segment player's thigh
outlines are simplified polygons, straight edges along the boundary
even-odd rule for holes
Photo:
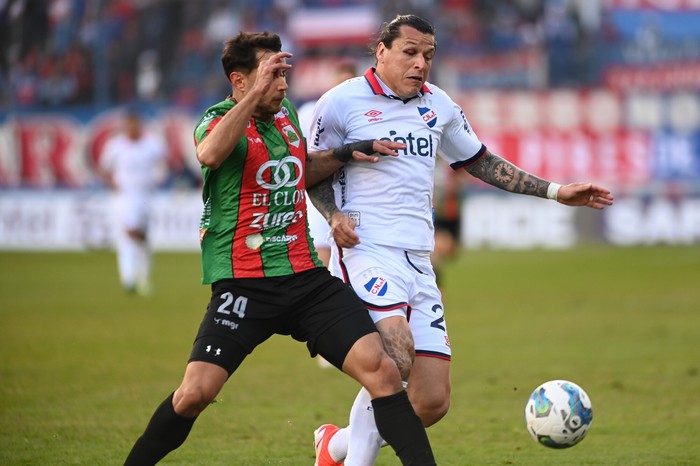
[[[415,356],[415,344],[410,326],[407,320],[402,316],[392,316],[380,320],[375,323],[380,333],[385,350],[394,361],[398,367],[401,374],[402,380],[407,381],[411,372],[413,363]]]
[[[408,385],[408,391],[413,397],[420,398],[440,399],[449,397],[451,389],[450,370],[450,361],[438,358],[417,356],[414,361],[412,370]]]
[[[304,281],[300,280],[295,290],[295,307],[297,312],[292,320],[291,336],[299,341],[306,341],[311,356],[319,354],[336,367],[343,368],[347,356],[358,340],[370,333],[377,333],[377,329],[368,314],[364,305],[350,288],[337,278],[332,276],[324,268],[302,273]]]
[[[284,316],[287,306],[278,294],[271,292],[279,284],[273,279],[249,279],[247,280],[221,280],[213,285],[211,299],[201,323],[190,356],[189,363],[196,361],[211,363],[225,369],[229,375],[233,373],[247,356],[260,344],[274,334]]]
[[[400,377],[395,365],[384,351],[381,340],[378,334],[374,332],[366,335],[356,341],[348,353],[342,366],[342,370],[363,385],[369,392],[372,398],[387,396],[394,394],[402,388]]]

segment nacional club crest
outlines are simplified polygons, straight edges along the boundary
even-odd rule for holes
[[[380,296],[384,296],[386,294],[388,287],[388,283],[386,279],[380,276],[378,277],[372,277],[368,282],[364,284],[364,288],[370,293],[374,295]]]
[[[417,107],[420,115],[423,120],[430,128],[434,127],[437,121],[437,115],[435,111],[429,108],[425,107]]]

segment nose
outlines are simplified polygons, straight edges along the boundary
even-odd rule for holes
[[[288,87],[287,81],[285,76],[281,76],[277,78],[278,81],[277,86],[278,90],[283,91],[287,91]]]
[[[416,57],[414,64],[415,68],[420,69],[418,70],[423,70],[427,68],[427,60],[421,55],[419,53]]]

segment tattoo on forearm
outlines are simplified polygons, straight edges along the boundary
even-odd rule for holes
[[[308,189],[307,192],[313,204],[326,219],[329,223],[332,216],[339,211],[339,210],[335,202],[335,197],[330,176],[314,186]]]
[[[484,156],[471,166],[467,167],[466,171],[485,182],[501,189],[515,193],[532,195],[544,198],[546,198],[549,182],[535,176],[519,168],[508,161],[488,151]]]
[[[408,381],[415,356],[415,349],[412,334],[398,330],[390,330],[381,333],[382,338],[386,351],[389,355],[396,363],[403,381]]]

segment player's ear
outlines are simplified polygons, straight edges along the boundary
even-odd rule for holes
[[[230,72],[229,78],[232,85],[234,91],[244,92],[246,89],[247,76],[242,73],[236,71]]]
[[[376,47],[375,54],[375,59],[377,63],[378,64],[383,61],[383,56],[385,52],[386,48],[385,44],[383,42],[379,42]]]

